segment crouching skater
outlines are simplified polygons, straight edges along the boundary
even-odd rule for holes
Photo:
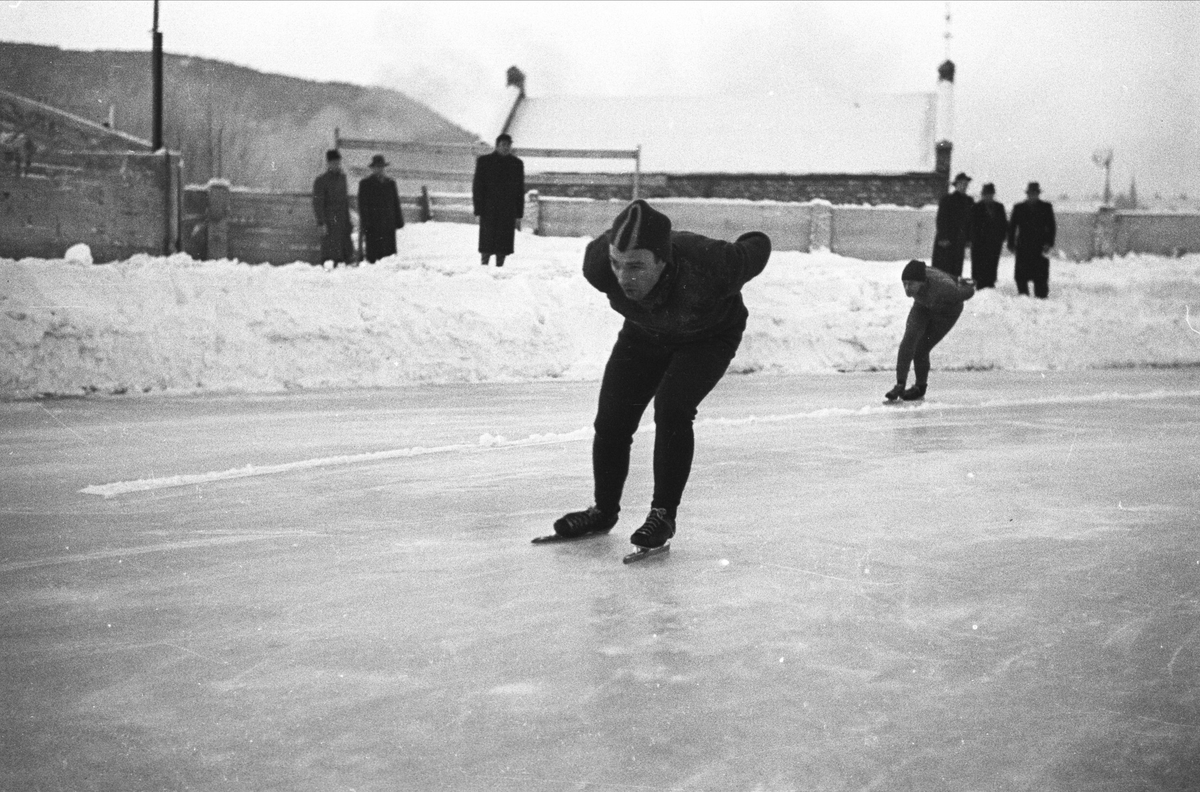
[[[690,473],[694,448],[693,423],[699,404],[723,377],[739,346],[748,315],[741,293],[742,286],[765,269],[771,250],[771,240],[761,232],[745,233],[732,243],[672,229],[670,218],[638,199],[621,211],[610,228],[586,247],[582,272],[590,284],[606,295],[612,308],[625,318],[605,368],[599,394],[592,453],[595,504],[583,511],[568,513],[554,523],[555,538],[568,539],[610,531],[618,521],[623,489],[629,469],[632,440],[646,407],[654,400],[655,433],[653,459],[654,488],[650,511],[643,525],[632,534],[631,541],[642,552],[664,547],[676,532],[676,514]]]
[[[908,316],[905,332],[899,347],[896,374],[896,385],[884,395],[888,403],[899,399],[910,401],[923,399],[926,393],[930,363],[930,351],[955,325],[963,310],[963,303],[974,295],[974,283],[969,279],[955,277],[935,268],[929,267],[919,260],[911,260],[904,268],[901,277],[906,294],[914,300]],[[910,364],[914,370],[916,382],[912,388],[905,388]]]

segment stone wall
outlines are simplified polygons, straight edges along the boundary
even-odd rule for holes
[[[80,242],[88,245],[96,262],[124,259],[141,252],[157,255],[176,251],[179,239],[179,159],[177,155],[125,152],[72,153],[57,151],[53,163],[36,162],[21,171],[5,169],[0,173],[0,258],[61,258],[69,247]]]
[[[791,202],[822,200],[841,205],[894,205],[914,208],[937,204],[947,187],[945,173],[919,173],[859,175],[855,174],[823,174],[801,175],[773,174],[641,174],[639,196],[646,199],[681,198],[715,198]],[[632,177],[600,178],[604,174],[527,174],[526,186],[546,196],[584,198],[599,200],[630,200]]]

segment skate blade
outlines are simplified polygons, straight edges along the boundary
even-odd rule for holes
[[[576,537],[564,537],[557,534],[552,534],[536,537],[530,541],[534,544],[544,544],[570,542],[580,541],[597,536],[607,535],[608,532],[592,532]]]
[[[623,563],[628,564],[636,562],[652,556],[665,553],[670,550],[670,542],[656,548],[640,548],[623,557]]]

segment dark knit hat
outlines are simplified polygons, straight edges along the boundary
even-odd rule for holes
[[[327,162],[336,161],[340,161],[342,158],[339,150],[335,148],[336,149],[330,149],[326,151],[325,158]]]
[[[653,252],[661,259],[665,260],[669,259],[671,222],[667,216],[649,206],[644,200],[638,199],[626,206],[616,218],[610,231],[610,244],[622,253],[634,249],[645,249]]]
[[[904,281],[926,281],[926,268],[925,263],[919,260],[910,260],[903,270],[901,278]]]

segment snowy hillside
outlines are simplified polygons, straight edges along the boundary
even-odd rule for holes
[[[400,255],[374,265],[328,271],[301,263],[278,267],[143,256],[101,266],[70,260],[0,260],[0,398],[91,393],[110,394],[279,391],[300,388],[403,386],[416,383],[598,378],[621,320],[579,274],[585,240],[518,235],[517,253],[502,270],[479,266],[473,226],[430,223],[410,225],[399,233]],[[1119,366],[1200,365],[1200,254],[1174,259],[1140,256],[1084,263],[1053,261],[1049,301],[1016,297],[1010,258],[1001,261],[1000,290],[982,292],[970,301],[957,327],[934,352],[934,369],[1075,369]],[[734,372],[794,373],[891,369],[909,305],[898,279],[902,263],[864,262],[827,253],[774,253],[765,272],[744,289],[751,319]]]

